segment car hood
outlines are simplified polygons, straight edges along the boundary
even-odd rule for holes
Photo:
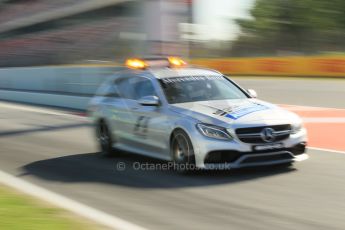
[[[235,100],[224,100],[206,101],[182,103],[172,105],[172,110],[183,115],[194,118],[201,122],[218,125],[225,127],[244,127],[250,125],[250,126],[261,125],[289,124],[301,122],[300,118],[295,114],[272,104],[256,99],[237,99]]]

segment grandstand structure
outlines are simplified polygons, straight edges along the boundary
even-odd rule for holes
[[[154,34],[163,30],[166,26],[159,24],[152,25],[153,30],[146,25],[152,21],[156,23],[163,21],[156,7],[144,5],[153,2],[157,2],[156,6],[161,9],[161,0],[140,1],[120,0],[6,0],[0,0],[0,67],[28,66],[84,63],[91,60],[114,61],[129,56],[146,54],[149,46],[147,46],[149,33]],[[151,36],[151,41],[160,40],[155,38]]]

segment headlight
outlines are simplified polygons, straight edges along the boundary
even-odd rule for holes
[[[199,132],[205,136],[212,138],[224,140],[229,140],[233,139],[231,135],[227,132],[225,128],[217,126],[206,124],[197,124],[196,126],[199,131]]]
[[[292,124],[291,128],[292,126],[291,134],[295,134],[299,132],[303,129],[303,124],[301,123],[295,123],[297,124]]]

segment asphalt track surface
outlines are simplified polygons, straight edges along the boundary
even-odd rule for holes
[[[236,77],[231,78],[246,88],[251,88],[257,91],[259,98],[273,103],[282,104],[286,104],[308,106],[312,106],[334,108],[341,108],[345,109],[345,79],[304,78],[301,79],[297,78],[284,78],[280,77],[274,78],[250,77]]]
[[[119,157],[105,159],[98,156],[92,129],[84,117],[54,114],[0,106],[0,169],[40,186],[148,229],[315,229],[345,229],[345,166],[345,154],[327,151],[309,150],[311,158],[292,167],[269,167],[218,172],[205,171],[186,176],[179,175],[172,171],[148,170],[136,170],[132,167],[135,162],[146,163],[163,163],[156,160],[139,156],[123,154]],[[246,79],[240,80],[236,78],[237,82],[248,88],[257,89],[260,98],[276,103],[328,107],[345,108],[345,81],[337,80],[322,80]],[[117,170],[118,163],[124,163],[125,170]]]

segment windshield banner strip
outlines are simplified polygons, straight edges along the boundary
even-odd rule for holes
[[[223,76],[218,75],[216,76],[195,76],[179,77],[175,77],[165,78],[161,79],[165,84],[181,82],[194,81],[212,80],[224,80]]]

